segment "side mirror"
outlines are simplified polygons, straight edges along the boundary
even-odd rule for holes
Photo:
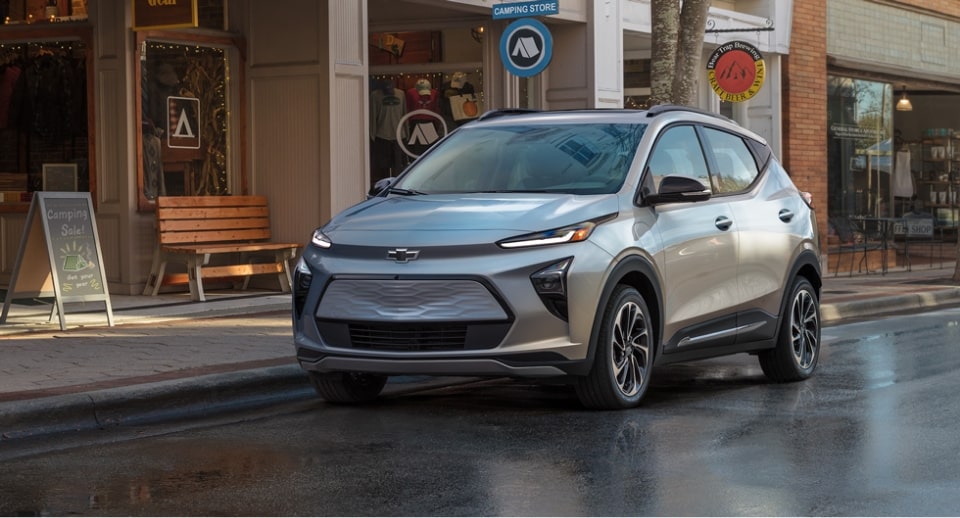
[[[367,196],[368,199],[376,196],[382,192],[387,189],[396,181],[396,177],[388,177],[377,181],[369,190]]]
[[[678,176],[664,176],[660,183],[658,193],[646,196],[646,202],[653,205],[668,203],[679,203],[704,201],[710,199],[712,192],[699,181],[691,178]]]

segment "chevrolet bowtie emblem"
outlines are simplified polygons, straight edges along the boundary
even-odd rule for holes
[[[420,250],[409,250],[405,248],[399,248],[397,249],[389,250],[387,253],[387,258],[394,260],[399,263],[404,263],[415,260],[419,257]]]

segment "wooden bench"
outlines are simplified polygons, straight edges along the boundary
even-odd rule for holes
[[[205,301],[203,282],[205,278],[243,278],[242,288],[246,288],[252,275],[277,274],[282,293],[290,293],[292,283],[288,261],[296,256],[301,244],[272,242],[266,197],[260,196],[161,196],[157,198],[156,213],[158,242],[144,295],[157,295],[161,285],[174,283],[170,277],[165,277],[168,262],[183,263],[186,267],[186,280],[189,285],[191,297],[194,301]],[[215,265],[208,265],[212,256],[218,257]]]

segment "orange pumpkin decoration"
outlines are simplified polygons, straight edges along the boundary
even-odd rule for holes
[[[469,117],[476,117],[478,114],[478,108],[476,102],[467,100],[463,103],[462,108],[464,114]]]

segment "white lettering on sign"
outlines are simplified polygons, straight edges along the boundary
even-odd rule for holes
[[[165,6],[170,6],[177,5],[177,0],[148,0],[148,5],[152,7]]]
[[[528,5],[518,5],[514,6],[494,6],[494,16],[502,16],[506,17],[518,15],[523,15],[528,14],[530,10]]]

